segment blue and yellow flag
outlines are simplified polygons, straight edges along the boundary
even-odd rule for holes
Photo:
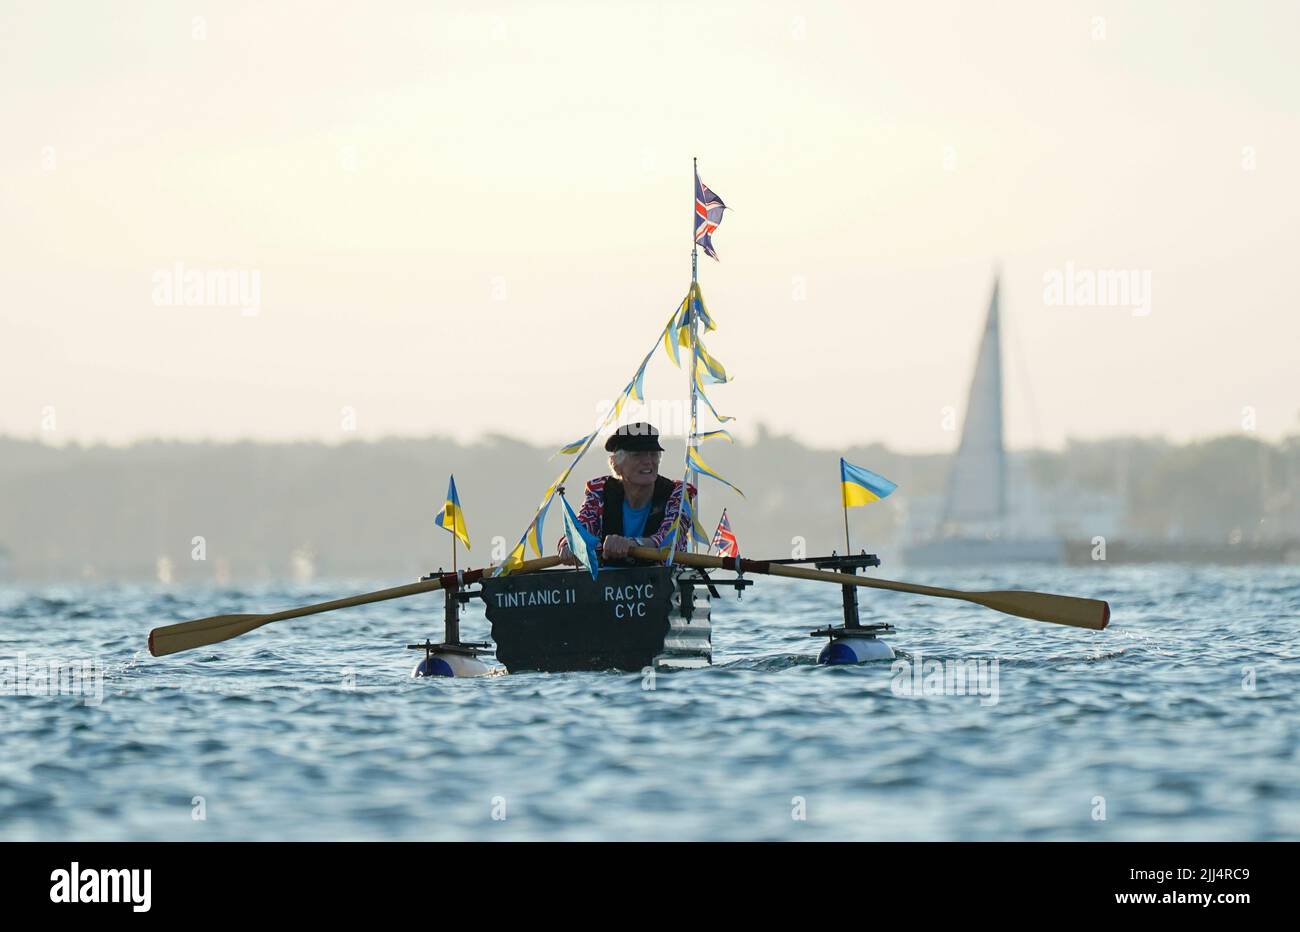
[[[446,501],[442,510],[435,518],[435,523],[451,533],[464,542],[466,548],[470,550],[470,542],[453,475],[450,480]]]
[[[598,541],[578,520],[567,500],[562,495],[564,533],[569,549],[581,565],[587,568],[595,580],[599,570],[597,550]]]
[[[895,483],[869,470],[850,464],[841,457],[842,493],[844,508],[863,505],[885,498],[898,487]]]

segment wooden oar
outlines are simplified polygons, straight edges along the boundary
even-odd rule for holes
[[[1078,597],[1018,590],[1006,590],[971,592],[805,568],[766,562],[677,552],[673,562],[686,566],[723,569],[839,584],[847,584],[971,602],[1006,614],[1036,620],[1097,630],[1105,629],[1109,621],[1110,609],[1106,601]],[[649,560],[664,560],[668,552],[649,548],[633,547],[628,551],[632,557]]]
[[[268,614],[238,614],[217,616],[160,627],[150,632],[148,644],[150,652],[155,657],[171,654],[228,640],[273,622],[424,593],[449,587],[455,588],[480,581],[486,570],[467,570],[460,574],[444,574],[436,578],[369,593]],[[557,565],[560,561],[558,555],[524,562],[511,573],[516,574],[539,571]]]

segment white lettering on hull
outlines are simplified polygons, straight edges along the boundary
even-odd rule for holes
[[[604,600],[608,602],[613,601],[623,602],[634,600],[647,600],[653,598],[654,592],[653,583],[645,583],[641,584],[631,584],[624,586],[604,586]]]
[[[616,586],[606,585],[603,591],[603,600],[607,603],[614,603],[614,616],[617,620],[648,617],[649,602],[654,596],[654,583],[647,583]],[[499,592],[494,595],[496,608],[526,608],[544,606],[577,604],[576,590],[571,588],[533,591]]]
[[[576,604],[576,592],[572,589],[563,590],[559,589],[548,590],[513,592],[502,592],[495,595],[497,608],[514,608],[569,604]]]
[[[654,594],[654,584],[648,583],[604,587],[604,601],[615,602],[614,613],[616,619],[643,618],[647,616],[647,604]]]

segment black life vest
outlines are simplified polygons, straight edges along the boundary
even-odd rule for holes
[[[624,536],[623,529],[623,507],[625,499],[625,491],[622,481],[612,476],[605,480],[602,528],[604,534]],[[645,523],[642,535],[648,537],[657,532],[664,519],[667,503],[677,484],[670,479],[659,475],[656,480],[651,502],[651,507]]]

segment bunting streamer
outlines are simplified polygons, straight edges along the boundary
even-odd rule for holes
[[[731,416],[720,415],[716,410],[697,380],[696,388],[697,396],[708,408],[710,412],[719,423],[727,423],[736,419]]]
[[[683,299],[677,310],[672,315],[662,336],[666,354],[679,369],[681,365],[678,347],[684,345],[689,345],[689,333],[686,334],[686,342],[683,342],[683,332],[682,321],[687,313],[688,304],[687,299]]]
[[[692,470],[721,482],[731,488],[743,497],[745,496],[742,491],[720,475],[704,462],[695,447],[688,447],[687,458]]]
[[[525,539],[522,538],[503,563],[492,575],[497,576],[504,576],[523,563],[526,557],[525,543]]]
[[[543,556],[544,545],[543,530],[544,521],[550,502],[549,494],[537,513],[534,521],[530,526],[528,533],[529,543],[537,557]]]
[[[591,439],[591,435],[587,435],[562,447],[549,458],[552,459],[559,455],[567,455],[579,452],[587,442]]]
[[[662,336],[666,353],[680,369],[681,363],[678,347],[691,347],[691,325],[694,319],[702,324],[706,332],[715,331],[717,326],[706,309],[698,283],[692,283],[687,295],[678,307],[670,321],[668,329]],[[718,381],[727,381],[725,375]]]
[[[644,362],[627,390],[628,397],[632,400],[640,403],[645,401],[644,379],[646,367]]]
[[[699,287],[697,283],[693,282],[691,288],[691,294],[693,297],[695,310],[699,317],[700,322],[704,325],[706,332],[711,332],[717,329],[708,312]]]
[[[599,571],[599,564],[597,551],[598,541],[578,520],[566,498],[561,496],[565,534],[569,549],[581,565],[587,568],[595,581]]]
[[[697,341],[697,376],[713,384],[722,384],[731,380],[722,364],[714,357],[708,353],[702,341]]]
[[[696,436],[696,441],[706,441],[712,439],[725,439],[729,443],[735,442],[730,432],[724,429],[719,429],[702,433]]]
[[[706,530],[702,525],[699,518],[698,510],[695,506],[695,500],[692,496],[688,506],[689,512],[689,519],[691,527],[691,535],[694,541],[707,547],[711,545],[711,539],[708,535]]]

